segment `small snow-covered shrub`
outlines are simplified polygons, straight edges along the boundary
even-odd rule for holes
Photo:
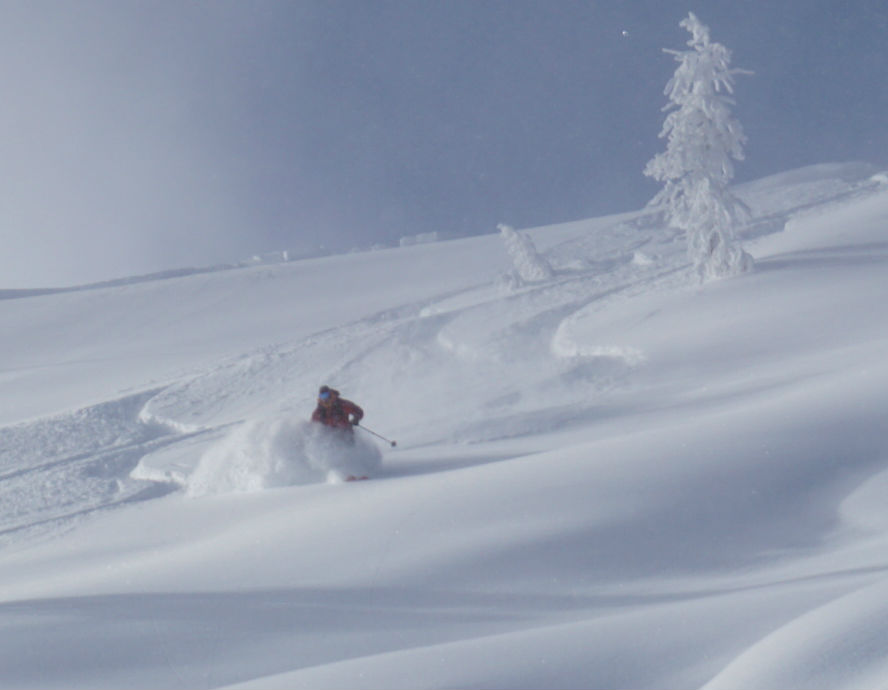
[[[530,283],[544,281],[552,278],[553,274],[552,268],[546,259],[538,253],[532,240],[527,234],[516,231],[510,226],[501,223],[498,227],[514,267],[514,273],[511,281],[514,286],[519,286],[524,283]]]

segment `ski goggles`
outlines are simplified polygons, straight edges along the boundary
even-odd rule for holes
[[[330,399],[331,395],[329,391],[323,391],[325,392],[321,392],[318,396],[319,399],[325,401],[329,399]]]

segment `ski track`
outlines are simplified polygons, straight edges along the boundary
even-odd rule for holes
[[[0,503],[4,508],[0,516],[0,544],[71,526],[67,524],[92,512],[135,500],[163,495],[162,487],[130,479],[129,474],[143,456],[155,448],[173,441],[171,431],[161,426],[142,422],[138,415],[144,403],[157,393],[152,390],[45,419],[0,428]]]

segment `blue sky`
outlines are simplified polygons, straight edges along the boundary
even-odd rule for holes
[[[737,182],[820,161],[861,160],[888,166],[888,9],[883,0],[791,0],[775,4],[726,1],[614,0],[599,2],[504,0],[390,1],[83,0],[79,3],[7,1],[0,5],[0,152],[0,240],[0,288],[62,285],[180,266],[234,260],[265,251],[321,245],[337,249],[398,241],[399,236],[436,231],[452,235],[491,232],[501,222],[524,228],[641,207],[658,188],[641,173],[646,161],[662,149],[663,89],[676,64],[662,48],[682,49],[689,35],[678,24],[691,9],[734,54],[734,66],[755,72],[738,78],[735,113],[748,134],[747,160],[737,166]]]

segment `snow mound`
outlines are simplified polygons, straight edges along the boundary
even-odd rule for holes
[[[706,690],[747,687],[842,688],[883,687],[888,665],[884,651],[888,642],[888,626],[884,625],[888,607],[885,598],[888,593],[888,580],[883,580],[839,597],[792,620],[747,649],[705,686]]]
[[[186,494],[192,497],[241,492],[254,492],[268,488],[315,483],[326,481],[333,483],[343,481],[349,476],[370,476],[381,465],[381,452],[372,442],[356,434],[352,443],[342,432],[334,431],[313,423],[281,417],[247,421],[207,450],[187,482]]]

